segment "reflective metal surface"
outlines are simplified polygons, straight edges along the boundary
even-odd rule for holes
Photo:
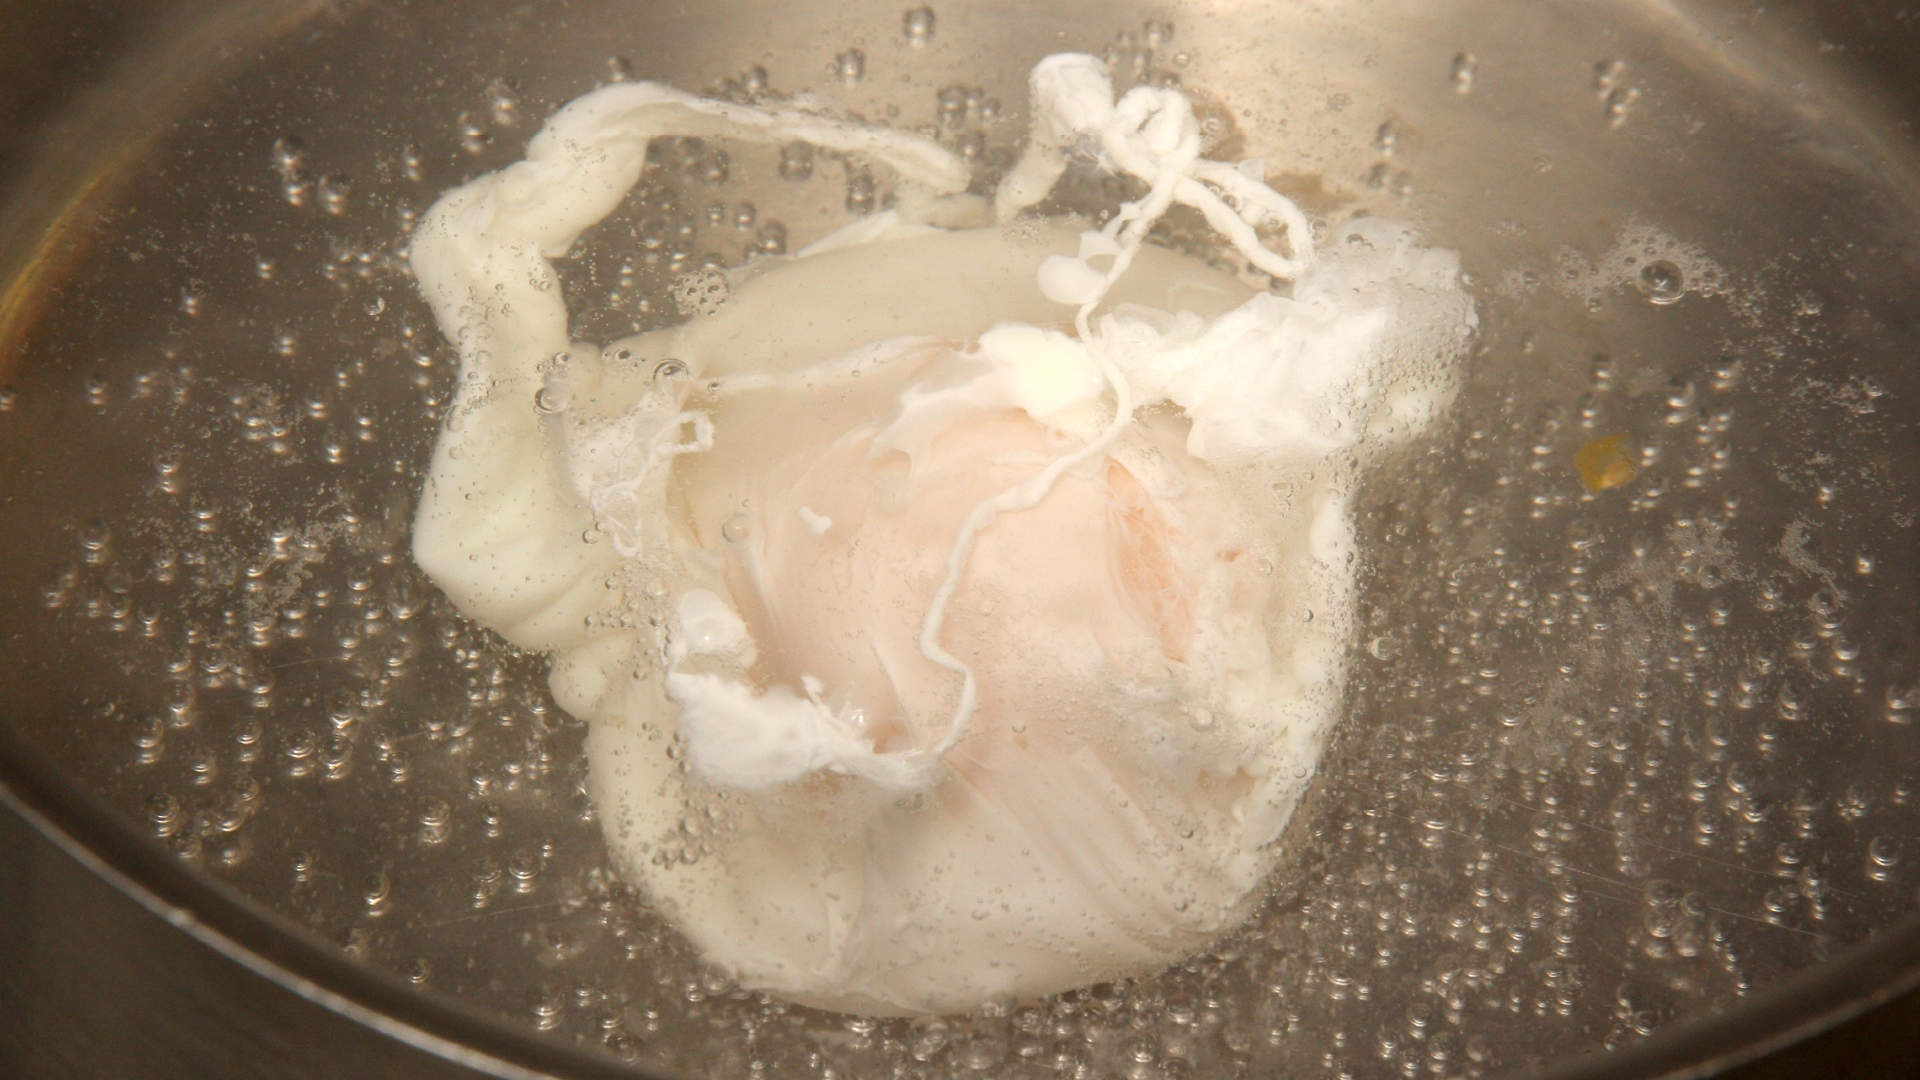
[[[1920,495],[1910,411],[1916,303],[1914,36],[1894,6],[1451,3],[936,5],[933,37],[917,47],[890,6],[429,3],[185,6],[73,15],[16,41],[99,41],[39,70],[16,67],[7,218],[0,466],[7,784],[30,817],[179,926],[255,975],[194,974],[159,994],[209,1002],[166,1023],[284,1033],[193,1069],[351,1075],[337,1016],[420,1048],[371,1069],[611,1074],[619,1065],[711,1075],[1704,1075],[1901,992],[1920,968],[1916,898],[1915,531]],[[1453,426],[1359,507],[1369,585],[1350,707],[1266,912],[1217,954],[1153,980],[949,1023],[851,1022],[745,993],[708,969],[611,872],[581,785],[580,728],[546,701],[539,657],[512,654],[460,619],[406,561],[410,504],[453,372],[400,261],[408,219],[451,183],[512,161],[545,112],[607,78],[655,78],[736,95],[809,89],[851,110],[982,146],[983,180],[1022,133],[1023,73],[1041,54],[1105,50],[1125,75],[1179,78],[1239,156],[1263,157],[1313,213],[1409,216],[1465,257],[1485,328]],[[849,169],[824,161],[807,180],[780,180],[776,157],[731,147],[727,168],[667,170],[564,268],[579,335],[609,339],[680,317],[660,299],[673,273],[711,254],[736,263],[753,238],[705,211],[750,200],[798,246],[846,218]],[[1583,487],[1574,455],[1618,433],[1638,475],[1610,491]],[[285,1008],[224,1014],[261,977],[295,989]],[[71,998],[75,1026],[51,1039],[81,1053],[86,1001]],[[129,969],[98,1015],[156,973]],[[957,117],[940,105],[947,87],[979,91]],[[98,814],[62,785],[78,782],[121,816]]]

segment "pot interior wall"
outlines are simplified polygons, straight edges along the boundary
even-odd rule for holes
[[[1637,1041],[1819,964],[1896,925],[1916,902],[1916,515],[1913,348],[1919,279],[1913,149],[1887,98],[1858,93],[1800,25],[1638,3],[938,4],[931,38],[916,45],[895,5],[418,2],[321,10],[179,101],[169,124],[108,171],[49,173],[71,197],[11,290],[0,369],[2,707],[76,776],[181,857],[372,965],[641,1065],[701,1075],[1490,1075]],[[1025,137],[1025,74],[1043,54],[1103,52],[1124,80],[1178,79],[1238,156],[1263,159],[1313,214],[1406,217],[1462,256],[1483,323],[1462,394],[1446,427],[1358,501],[1365,594],[1345,717],[1259,917],[1213,952],[1155,977],[943,1020],[873,1021],[785,1006],[712,971],[612,870],[584,784],[583,729],[548,700],[543,664],[462,619],[408,559],[408,523],[455,367],[405,269],[406,228],[443,189],[514,161],[545,114],[609,79],[646,78],[733,96],[810,90],[834,105],[976,148],[985,181]],[[604,341],[681,320],[668,291],[679,271],[763,257],[772,221],[794,250],[850,218],[849,168],[823,159],[807,177],[781,176],[778,151],[732,146],[661,175],[561,265],[577,336]],[[1576,453],[1617,434],[1636,476],[1605,491],[1583,485]]]

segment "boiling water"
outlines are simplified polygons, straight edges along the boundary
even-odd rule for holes
[[[1034,27],[1031,54],[1008,61],[973,11],[923,9],[689,48],[691,56],[608,58],[604,22],[544,22],[505,7],[466,26],[444,69],[385,62],[378,49],[422,48],[442,12],[358,12],[201,102],[110,197],[82,206],[34,323],[17,326],[0,427],[14,559],[7,700],[52,751],[180,855],[370,962],[528,1025],[656,1067],[715,1075],[1478,1075],[1627,1041],[1716,1008],[1872,935],[1915,903],[1914,461],[1900,335],[1914,314],[1906,176],[1813,92],[1802,113],[1750,99],[1693,45],[1622,18],[1585,27],[1548,8],[1483,22],[1381,9],[1366,26],[1277,13],[1279,31],[1170,7]],[[943,139],[991,181],[1026,133],[1021,78],[1034,57],[1063,47],[1104,53],[1124,80],[1177,81],[1199,99],[1224,157],[1262,157],[1312,213],[1407,216],[1465,257],[1483,326],[1449,425],[1357,501],[1364,590],[1346,710],[1260,915],[1221,947],[1161,975],[939,1020],[873,1020],[802,1009],[734,987],[644,907],[612,871],[584,786],[583,728],[546,697],[544,657],[518,653],[461,618],[408,561],[406,531],[454,370],[400,258],[412,220],[445,187],[513,161],[545,112],[599,82],[661,75],[743,101],[804,88]],[[560,268],[576,339],[608,341],[694,317],[724,299],[699,271],[793,250],[886,200],[885,176],[810,148],[658,143],[643,184]],[[1085,171],[1046,210],[1099,212],[1131,193]],[[1212,243],[1198,224],[1170,220],[1159,240],[1205,256]],[[700,859],[702,822],[687,822],[684,858]],[[1241,39],[1296,42],[1255,56]]]

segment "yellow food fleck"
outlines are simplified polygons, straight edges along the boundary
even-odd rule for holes
[[[1596,493],[1623,485],[1633,480],[1638,472],[1631,459],[1626,435],[1622,434],[1590,440],[1574,454],[1573,462],[1588,489]]]

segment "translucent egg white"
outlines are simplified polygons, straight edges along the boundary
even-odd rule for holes
[[[521,163],[448,192],[421,221],[409,258],[463,371],[415,520],[414,557],[464,612],[522,647],[551,651],[555,700],[589,722],[590,789],[617,865],[706,955],[750,986],[824,1008],[895,1015],[960,1011],[1151,970],[1199,950],[1248,916],[1278,859],[1278,843],[1340,709],[1357,565],[1347,507],[1358,479],[1444,412],[1475,317],[1451,253],[1423,247],[1408,226],[1362,218],[1334,227],[1321,251],[1301,210],[1241,167],[1204,159],[1190,102],[1176,91],[1141,87],[1117,99],[1098,59],[1063,54],[1036,67],[1029,144],[991,201],[967,194],[967,165],[929,140],[807,113],[711,102],[649,83],[618,84],[581,97],[551,118]],[[731,282],[726,305],[681,326],[603,347],[571,341],[552,260],[619,203],[661,135],[813,143],[871,159],[896,175],[896,205]],[[1098,230],[1030,217],[1078,152],[1146,185]],[[1191,206],[1276,287],[1266,292],[1144,239],[1174,204]]]

